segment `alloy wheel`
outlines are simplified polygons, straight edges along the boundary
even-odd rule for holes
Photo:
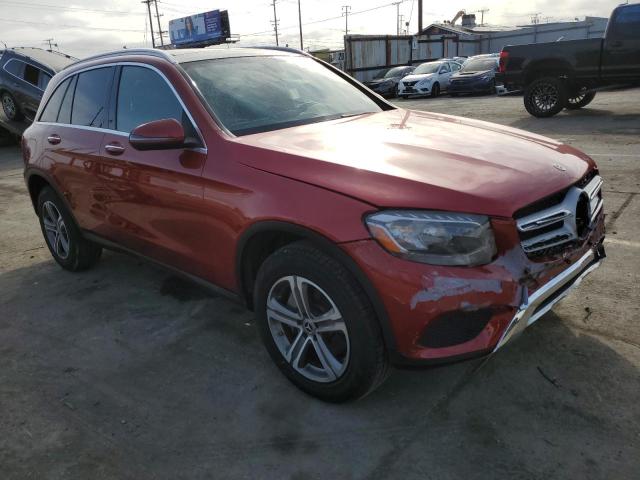
[[[309,380],[322,383],[334,382],[343,375],[348,365],[350,354],[350,345],[348,331],[341,313],[329,295],[316,284],[301,276],[286,276],[275,282],[268,294],[266,311],[270,333],[278,349],[287,363],[297,372]]]
[[[43,203],[42,218],[47,241],[52,250],[59,258],[64,260],[69,256],[70,248],[69,234],[63,218],[55,204],[49,200]]]
[[[557,104],[559,97],[557,89],[552,85],[542,83],[534,87],[531,96],[536,107],[542,112],[548,112]]]
[[[15,118],[17,109],[14,101],[12,97],[6,94],[2,96],[2,106],[5,113],[7,117],[11,120]]]

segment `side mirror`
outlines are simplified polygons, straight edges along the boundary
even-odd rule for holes
[[[137,150],[158,150],[179,148],[184,146],[185,142],[185,133],[181,123],[174,119],[162,119],[142,124],[132,130],[129,136],[129,143]]]

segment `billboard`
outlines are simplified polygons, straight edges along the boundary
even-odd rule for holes
[[[177,46],[189,46],[213,44],[223,42],[230,36],[228,14],[226,10],[215,10],[169,21],[169,31],[171,43]]]

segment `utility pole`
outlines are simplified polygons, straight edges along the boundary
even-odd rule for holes
[[[348,16],[351,9],[351,6],[347,5],[343,6],[342,7],[342,16],[346,17],[345,18],[345,36],[348,35]]]
[[[480,24],[483,25],[484,25],[484,13],[488,12],[491,10],[487,8],[483,8],[477,11],[480,13],[481,13],[481,20]]]
[[[53,46],[58,47],[57,43],[54,43],[54,39],[52,38],[48,38],[43,41],[44,43],[48,43],[49,47],[49,51],[50,50],[54,49],[52,48]]]
[[[144,0],[140,3],[143,3],[147,5],[149,21],[150,31],[151,33],[152,47],[155,48],[155,42],[153,26],[151,10],[151,1],[154,1],[152,0]]]
[[[418,34],[422,33],[423,27],[423,2],[422,0],[418,0]]]
[[[298,4],[299,22],[299,26],[300,46],[300,50],[303,50],[303,35],[302,31],[301,12],[301,0],[298,0]]]
[[[164,46],[163,33],[161,26],[160,17],[161,16],[158,11],[158,4],[157,0],[154,0],[155,7],[156,13],[156,17],[158,26],[158,30],[160,41],[161,46]]]
[[[400,34],[400,28],[401,30],[400,23],[400,5],[402,2],[400,1],[392,3],[397,6],[397,20],[396,18],[397,33],[398,37]]]
[[[279,20],[277,19],[276,6],[276,0],[273,0],[272,7],[273,5],[274,15],[274,19],[272,22],[274,26],[276,42],[276,46],[279,46],[278,30],[278,26]]]

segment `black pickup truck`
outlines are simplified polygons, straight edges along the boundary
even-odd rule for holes
[[[508,91],[524,90],[524,106],[530,114],[537,117],[550,117],[560,112],[563,108],[572,109],[580,109],[590,103],[595,96],[597,90],[640,86],[640,4],[621,5],[613,10],[604,38],[554,42],[504,47],[500,55],[499,72],[496,76],[496,80],[503,83]]]

